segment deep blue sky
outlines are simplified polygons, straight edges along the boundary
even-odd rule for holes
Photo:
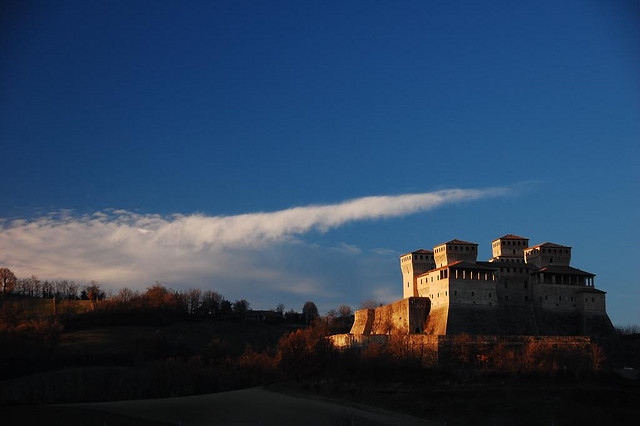
[[[61,208],[90,213],[110,207],[146,213],[226,215],[340,201],[370,195],[411,193],[442,189],[518,186],[517,196],[458,205],[397,219],[354,223],[326,233],[311,232],[303,240],[328,247],[346,242],[366,250],[380,247],[403,252],[457,238],[479,242],[481,258],[489,258],[490,240],[509,232],[527,236],[535,243],[548,240],[574,246],[574,266],[597,274],[596,284],[608,293],[609,312],[615,323],[639,322],[640,282],[638,278],[640,119],[640,7],[633,1],[466,2],[300,1],[233,1],[200,2],[129,1],[125,2],[4,2],[0,14],[0,141],[2,164],[0,218],[29,217]],[[393,258],[390,287],[400,295],[400,272]],[[356,295],[345,302],[357,304]]]

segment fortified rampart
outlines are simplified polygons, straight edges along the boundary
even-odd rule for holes
[[[354,322],[351,333],[367,335],[376,334],[400,334],[419,333],[424,331],[425,320],[429,314],[430,302],[428,298],[422,298],[410,297],[373,309],[363,309],[356,311]]]
[[[412,334],[406,335],[366,335],[340,334],[327,337],[337,349],[363,348],[371,344],[377,344],[381,345],[394,344],[402,345],[404,352],[422,358],[427,365],[446,365],[452,358],[454,354],[466,349],[471,353],[487,354],[499,345],[504,349],[521,349],[530,344],[537,344],[546,345],[558,350],[575,349],[585,350],[592,342],[592,338],[585,336],[504,336],[488,335],[464,336],[442,335]]]
[[[548,242],[528,248],[529,239],[512,235],[506,235],[492,242],[493,257],[487,262],[477,261],[477,244],[459,240],[453,240],[435,246],[433,252],[422,249],[400,256],[404,299],[381,307],[356,311],[351,335],[401,334],[456,335],[462,334],[507,336],[512,335],[551,336],[573,336],[577,335],[608,336],[613,333],[613,327],[606,311],[605,292],[595,288],[595,275],[569,266],[571,258],[571,247]]]

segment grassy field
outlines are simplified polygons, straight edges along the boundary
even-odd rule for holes
[[[296,329],[297,326],[246,321],[205,321],[179,322],[163,326],[115,326],[63,331],[51,354],[39,359],[39,363],[15,372],[0,382],[0,404],[25,403],[74,402],[185,395],[233,389],[244,386],[257,384],[247,370],[242,377],[227,367],[226,359],[236,359],[247,350],[260,351],[273,351],[282,335]]]
[[[578,384],[487,381],[476,383],[429,386],[408,386],[404,384],[294,383],[281,383],[266,388],[255,388],[186,397],[24,407],[6,407],[0,409],[3,424],[40,425],[86,425],[90,426],[127,425],[157,426],[166,425],[336,425],[395,425],[500,426],[523,425],[527,426],[570,425],[591,426],[609,424],[620,426],[637,424],[637,409],[639,402],[637,388],[612,385],[590,385]]]
[[[63,332],[54,354],[55,359],[62,362],[66,360],[76,363],[83,363],[83,360],[89,360],[93,363],[101,359],[106,361],[114,357],[127,361],[134,362],[137,356],[151,356],[142,352],[150,350],[175,350],[184,353],[202,353],[213,340],[221,346],[220,350],[226,351],[232,356],[239,356],[248,346],[259,352],[276,346],[280,336],[294,330],[298,327],[284,324],[270,324],[258,322],[232,321],[195,321],[193,322],[180,322],[164,326],[118,326],[94,328],[82,330]]]
[[[47,406],[39,407],[34,411],[26,407],[17,407],[0,410],[1,417],[10,424],[35,425],[34,424],[103,426],[137,424],[145,426],[176,425],[202,426],[215,425],[272,425],[276,426],[305,424],[309,426],[340,425],[348,426],[367,425],[429,425],[424,420],[367,406],[342,404],[318,398],[302,397],[271,391],[261,388],[251,388],[242,390],[212,394],[177,398]]]

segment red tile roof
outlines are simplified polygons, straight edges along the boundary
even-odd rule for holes
[[[439,247],[443,245],[451,244],[468,245],[472,245],[477,246],[478,244],[461,240],[455,239],[449,241],[448,242],[442,243],[434,247]]]
[[[537,272],[542,272],[555,274],[566,275],[579,275],[584,276],[595,277],[595,274],[590,273],[579,269],[568,266],[556,265],[548,265],[539,269]]]
[[[569,246],[565,246],[554,243],[549,242],[545,242],[534,246],[528,247],[524,250],[541,247],[548,248],[572,248]]]
[[[400,257],[403,257],[410,254],[433,254],[433,251],[428,250],[424,249],[418,249],[418,250],[402,254]]]
[[[528,238],[522,237],[512,234],[509,234],[505,235],[492,241],[493,242],[497,241],[498,240],[528,240]]]

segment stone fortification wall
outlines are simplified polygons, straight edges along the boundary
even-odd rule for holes
[[[535,312],[537,327],[541,335],[551,334],[558,335],[587,335],[596,337],[609,337],[615,334],[614,328],[607,314],[605,313],[583,313],[576,311],[557,310],[547,309],[536,309]]]
[[[448,306],[443,306],[432,309],[426,321],[424,333],[440,335],[457,335],[461,334],[484,335],[538,335],[533,310],[527,306],[499,306],[501,307],[483,305],[455,304]]]
[[[458,303],[431,305],[429,298],[408,298],[374,309],[365,309],[356,311],[354,324],[350,334],[359,335],[399,334],[456,335],[462,334],[507,336],[516,335],[547,336],[573,336],[582,335],[607,337],[614,333],[614,328],[605,312],[581,312],[576,309],[540,308],[532,305],[512,304],[494,305]]]
[[[481,335],[496,335],[500,336],[511,335],[537,335],[536,322],[533,311],[530,307],[524,306],[501,306],[497,307],[493,306],[452,304],[449,309],[447,325],[445,334],[452,335],[464,334]],[[560,334],[562,333],[546,333],[550,335]]]
[[[431,335],[442,335],[447,334],[447,328],[449,312],[449,306],[440,306],[431,310],[426,320],[424,328],[424,333]]]
[[[430,303],[428,299],[422,298],[410,297],[396,302],[373,309],[364,309],[356,311],[355,315],[354,324],[351,330],[351,334],[375,335],[376,334],[398,334],[421,333],[424,329],[425,321],[429,313]]]
[[[520,348],[530,343],[542,343],[551,345],[555,348],[586,348],[592,341],[590,337],[582,336],[504,336],[488,335],[466,336],[413,334],[407,335],[364,335],[340,334],[327,337],[337,349],[356,349],[363,348],[370,344],[395,345],[403,345],[403,352],[412,354],[421,357],[428,366],[445,365],[451,361],[453,355],[463,347],[472,351],[481,351],[486,352],[490,351],[498,345],[514,348]]]
[[[367,335],[371,334],[371,330],[374,318],[374,309],[362,309],[356,311],[354,315],[354,323],[351,330],[351,334],[356,335]]]

